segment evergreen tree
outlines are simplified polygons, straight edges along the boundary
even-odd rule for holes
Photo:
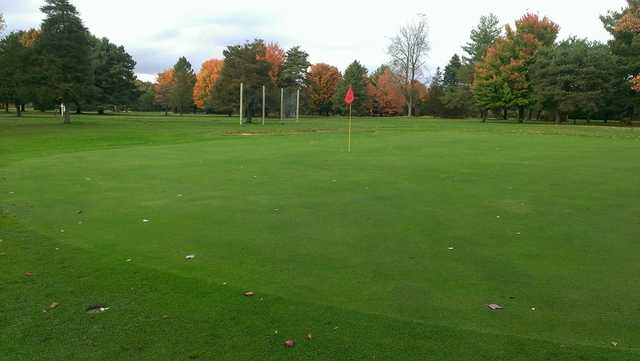
[[[33,91],[32,77],[35,72],[33,67],[34,55],[31,45],[27,40],[28,32],[20,31],[18,32],[12,32],[0,41],[0,94],[7,103],[12,102],[15,104],[16,114],[19,118],[21,115],[21,111],[25,103],[33,97]]]
[[[605,29],[614,37],[609,43],[613,53],[620,59],[621,65],[619,72],[615,77],[622,78],[638,77],[640,74],[640,0],[627,0],[627,7],[621,11],[611,11],[606,15],[601,17]],[[632,87],[627,85],[626,89],[621,89],[618,93],[618,99],[610,104],[616,103],[620,108],[620,112],[626,115],[629,123],[636,118],[640,108],[640,97],[638,97],[637,91],[633,91]]]
[[[134,103],[140,94],[136,85],[136,77],[134,71],[136,63],[133,59],[125,50],[122,46],[119,47],[113,44],[106,38],[98,39],[91,36],[92,50],[92,58],[94,70],[95,88],[95,102],[97,103],[99,112],[102,113],[104,107],[109,106],[117,107],[130,105]]]
[[[155,103],[155,97],[156,97],[154,84],[150,82],[146,82],[136,79],[135,84],[139,95],[136,101],[133,105],[134,110],[139,111],[151,111],[158,110],[158,107]]]
[[[296,46],[288,50],[285,55],[285,59],[280,70],[278,82],[278,86],[285,88],[301,88],[306,86],[308,78],[308,70],[311,65],[308,59],[309,54],[299,48],[301,47]]]
[[[456,54],[454,54],[449,63],[445,68],[442,82],[444,87],[447,88],[452,87],[456,87],[459,83],[459,72],[462,67],[462,63],[459,56]]]
[[[558,46],[541,49],[536,55],[535,61],[530,68],[534,97],[542,110],[546,110],[553,114],[556,122],[570,115],[586,116],[589,120],[606,107],[606,99],[615,89],[624,86],[623,79],[619,79],[617,85],[612,82],[618,70],[617,61],[607,46],[596,42],[572,38],[562,42]]]
[[[41,34],[34,48],[38,57],[39,91],[39,96],[52,98],[61,103],[74,103],[79,113],[81,104],[92,91],[94,83],[93,69],[90,57],[91,51],[88,32],[84,26],[75,7],[66,0],[45,0],[46,4],[40,10],[46,15],[41,27]],[[67,112],[66,123],[71,122]]]
[[[231,114],[239,109],[239,101],[240,83],[244,83],[244,112],[247,122],[251,122],[253,116],[261,106],[262,86],[267,86],[273,82],[270,76],[271,64],[265,58],[265,43],[261,40],[257,40],[243,45],[230,46],[223,52],[224,62],[220,76],[213,89],[211,103],[217,111],[226,112]]]
[[[541,18],[537,15],[529,13],[517,20],[515,30],[507,26],[506,37],[499,38],[493,46],[488,49],[486,55],[481,62],[476,65],[474,84],[474,94],[477,102],[484,111],[490,109],[503,111],[503,117],[507,120],[509,108],[517,108],[520,122],[524,121],[525,110],[532,105],[532,98],[530,78],[528,68],[538,50],[542,48],[552,46],[558,34],[559,26],[547,18]]]
[[[502,29],[499,25],[499,20],[497,16],[493,14],[488,14],[490,15],[480,17],[480,22],[476,28],[471,31],[470,42],[468,42],[466,46],[463,46],[463,49],[469,56],[464,58],[465,62],[470,63],[476,63],[482,60],[484,57],[488,48],[492,46],[502,33]]]
[[[347,115],[348,109],[344,102],[344,97],[349,87],[352,86],[355,96],[355,100],[352,106],[352,111],[354,115],[367,115],[367,98],[368,70],[356,60],[348,66],[344,73],[343,78],[336,90],[334,105],[336,103],[337,111]]]
[[[181,115],[186,111],[194,111],[193,92],[196,80],[196,75],[190,63],[185,57],[181,57],[174,66],[174,76],[175,84],[171,91],[170,98],[170,104]]]
[[[438,67],[431,81],[429,88],[427,100],[422,104],[423,108],[422,113],[434,116],[439,116],[444,113],[444,109],[443,98],[444,94],[443,83],[443,77],[441,69]]]

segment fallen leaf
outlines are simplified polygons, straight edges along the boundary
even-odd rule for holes
[[[495,311],[496,310],[503,310],[504,308],[503,306],[496,304],[489,304],[488,306],[490,309]]]
[[[244,296],[249,297],[251,297],[255,296],[255,292],[249,291],[248,291],[244,293]]]
[[[284,344],[286,348],[291,348],[295,347],[295,341],[293,339],[290,339],[286,340]]]
[[[312,335],[313,334],[309,333],[306,335],[306,339],[310,341],[311,339],[312,341]]]
[[[25,275],[27,277],[32,277],[33,275],[33,273],[31,272],[25,272],[24,276]]]
[[[58,307],[59,305],[59,303],[55,302],[54,302],[49,305],[49,309],[54,309]]]

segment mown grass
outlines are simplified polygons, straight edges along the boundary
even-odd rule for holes
[[[234,119],[200,116],[168,117],[140,114],[106,117],[82,116],[66,127],[50,115],[27,114],[22,120],[0,115],[0,300],[0,359],[32,359],[381,360],[640,360],[640,265],[639,261],[640,200],[640,132],[626,128],[504,124],[400,118],[354,120],[354,153],[346,154],[345,119],[308,119],[240,127]],[[99,302],[111,307],[105,314],[87,315],[84,309]],[[488,302],[506,306],[500,313],[487,310]],[[285,350],[283,341],[295,337],[298,346]],[[257,292],[251,299],[242,295],[248,290]],[[187,254],[196,254],[194,261],[184,261]]]

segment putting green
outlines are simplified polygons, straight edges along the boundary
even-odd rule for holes
[[[574,359],[640,359],[640,307],[639,216],[640,134],[633,129],[586,128],[428,120],[356,119],[353,154],[346,153],[342,120],[305,119],[299,124],[238,127],[232,120],[194,117],[164,119],[139,115],[106,120],[88,115],[67,129],[42,116],[20,121],[1,117],[0,130],[7,156],[0,164],[3,214],[13,220],[5,228],[6,263],[12,251],[35,262],[53,256],[51,267],[61,268],[60,287],[76,288],[75,282],[64,270],[96,267],[102,271],[82,282],[113,285],[116,296],[146,305],[141,313],[163,314],[153,308],[170,302],[150,297],[158,287],[158,297],[175,292],[188,307],[176,311],[179,318],[198,311],[195,329],[216,329],[215,317],[206,315],[208,307],[232,308],[233,321],[216,345],[223,348],[241,339],[253,342],[242,322],[256,321],[271,334],[273,314],[244,313],[242,291],[256,291],[253,303],[278,302],[284,323],[304,319],[305,327],[333,332],[341,321],[348,325],[352,337],[366,331],[374,340],[350,351],[341,342],[361,342],[344,335],[342,341],[330,339],[323,353],[303,344],[290,353],[280,349],[282,339],[273,335],[254,337],[257,343],[244,350],[213,354],[201,348],[196,357],[215,356],[221,359],[368,359],[377,353],[381,359],[492,359],[486,347],[503,359]],[[169,355],[188,344],[174,340],[161,355],[152,350],[158,339],[134,341],[142,350],[137,357]],[[45,321],[17,322],[27,316],[16,306],[6,317],[14,331],[40,327]],[[126,344],[132,337],[118,336],[131,314],[124,316],[116,306],[107,316],[118,319],[108,337]],[[460,345],[428,345],[405,337],[425,330],[437,340],[454,338]],[[24,275],[3,276],[17,285],[0,293],[17,301]],[[121,291],[130,284],[145,285],[151,293],[140,297]],[[48,284],[29,291],[39,296],[61,298]],[[83,315],[69,314],[57,331],[64,334]],[[122,279],[132,268],[145,275],[144,282]],[[132,355],[115,349],[100,357],[126,358]],[[485,306],[495,302],[506,308],[494,313]],[[134,322],[142,335],[154,326]],[[19,239],[25,231],[41,241]],[[189,326],[180,325],[175,332],[187,334]],[[42,254],[30,256],[26,251],[40,248]],[[478,346],[477,337],[493,345]],[[406,326],[387,328],[390,321]],[[14,339],[8,349],[19,348]],[[58,255],[69,250],[74,256]]]

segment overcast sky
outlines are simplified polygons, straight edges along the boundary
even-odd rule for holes
[[[398,0],[385,2],[332,0],[314,1],[283,1],[243,0],[239,1],[185,0],[167,2],[156,0],[70,0],[78,9],[85,24],[93,34],[111,39],[115,43],[124,46],[137,62],[137,72],[143,80],[153,80],[153,75],[173,65],[179,56],[186,56],[197,70],[207,58],[221,58],[224,47],[256,38],[279,42],[284,48],[299,45],[310,54],[311,63],[324,62],[337,66],[342,70],[356,58],[371,70],[387,61],[386,49],[390,38],[400,26],[414,18],[420,13],[426,14],[429,22],[432,47],[428,62],[430,71],[446,64],[453,54],[462,52],[460,48],[468,39],[470,31],[478,22],[480,15],[494,12],[505,25],[529,11],[548,16],[561,26],[561,39],[573,35],[606,42],[609,37],[598,17],[611,9],[619,9],[625,4],[625,0],[539,0],[427,1]],[[42,18],[39,8],[43,0],[0,0],[0,12],[4,13],[9,30],[23,29],[38,26]]]

